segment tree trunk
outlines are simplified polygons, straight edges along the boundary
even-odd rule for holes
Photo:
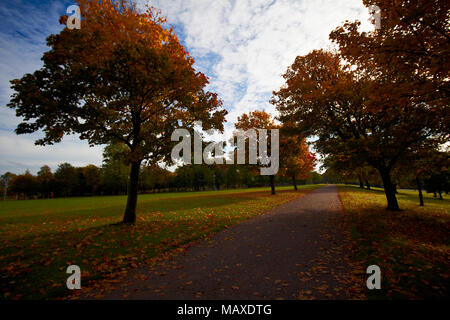
[[[362,177],[359,173],[358,176],[360,187],[362,189],[364,189],[364,185],[363,182]]]
[[[422,192],[422,188],[419,178],[416,177],[416,182],[419,194],[419,196],[420,206],[424,206],[423,196]]]
[[[275,186],[274,179],[274,175],[270,175],[270,179],[271,193],[273,195],[275,195]]]
[[[438,192],[439,196],[439,200],[443,200],[442,193],[443,192],[439,190]]]
[[[130,177],[128,189],[128,194],[126,208],[124,215],[123,222],[129,224],[134,224],[136,219],[136,210],[138,194],[138,184],[140,167],[141,161],[133,162],[132,161],[130,173]]]
[[[383,168],[378,169],[380,173],[383,182],[384,188],[385,193],[387,201],[387,208],[385,209],[392,211],[400,211],[396,197],[395,191],[395,187],[392,182],[391,179],[389,169],[381,167]]]
[[[292,178],[293,185],[295,190],[297,191],[299,189],[297,187],[295,175],[293,175]]]
[[[371,190],[371,186],[368,180],[366,178],[365,182],[366,180],[366,184],[367,190]]]

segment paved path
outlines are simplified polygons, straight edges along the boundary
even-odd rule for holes
[[[345,299],[357,297],[359,284],[355,284],[355,278],[350,275],[352,268],[349,264],[351,253],[346,245],[342,231],[343,213],[336,186],[331,185],[321,188],[280,206],[263,215],[252,218],[217,234],[210,239],[198,242],[185,252],[166,261],[160,262],[150,269],[146,267],[136,271],[120,284],[118,289],[105,294],[104,298],[109,299],[125,298],[132,299],[312,299]]]

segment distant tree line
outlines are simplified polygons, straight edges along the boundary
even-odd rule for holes
[[[25,173],[16,175],[8,172],[2,175],[0,190],[3,198],[12,199],[28,199],[62,197],[105,195],[126,195],[128,190],[130,168],[122,156],[125,146],[118,144],[111,144],[106,147],[103,154],[103,163],[101,168],[91,164],[83,167],[76,167],[68,163],[61,163],[53,173],[48,165],[43,165],[35,176],[27,170]],[[141,165],[138,189],[140,193],[187,191],[217,190],[239,188],[270,186],[270,177],[261,175],[250,167],[237,165],[186,165],[178,167],[174,172],[168,170],[156,164]],[[323,182],[322,176],[315,171],[296,181],[301,184],[319,183]],[[286,175],[275,176],[275,183],[279,185],[288,185],[292,183],[291,178]]]
[[[100,167],[89,165],[82,167],[76,167],[68,163],[61,163],[53,173],[48,165],[42,166],[36,176],[27,171],[21,174],[6,173],[2,175],[2,182],[0,187],[2,198],[11,199],[29,199],[82,196],[109,195],[127,195],[128,171],[125,166],[108,163]],[[270,186],[269,176],[262,176],[253,173],[247,168],[234,165],[226,165],[210,168],[205,165],[187,165],[179,167],[173,172],[156,165],[151,166],[141,166],[141,176],[139,182],[139,193],[189,191],[218,190]],[[324,181],[319,173],[313,172],[308,179],[299,180],[298,184],[320,183]],[[274,181],[279,185],[291,185],[291,180],[287,177],[277,176]]]
[[[443,200],[443,194],[447,194],[450,190],[450,154],[446,151],[440,151],[434,149],[418,154],[414,154],[400,162],[393,170],[392,175],[393,185],[396,193],[398,188],[407,189],[413,189],[418,191],[420,206],[424,205],[423,201],[422,190],[424,190],[428,193],[432,193],[435,198]],[[334,156],[329,156],[324,160],[323,167],[326,171],[323,175],[323,180],[332,183],[342,183],[359,185],[362,188],[371,189],[371,187],[383,187],[383,181],[373,168],[351,158],[346,158]]]

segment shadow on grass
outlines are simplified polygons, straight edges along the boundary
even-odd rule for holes
[[[187,197],[164,199],[158,199],[158,198],[138,200],[137,211],[137,215],[149,213],[157,211],[164,213],[177,210],[187,210],[206,207],[211,208],[242,202],[265,196],[270,197],[270,191],[256,191],[254,192],[214,194],[206,194]],[[98,208],[83,209],[77,212],[70,208],[70,211],[65,212],[63,208],[58,212],[54,212],[47,214],[28,216],[20,216],[0,218],[0,228],[7,224],[33,223],[54,222],[67,220],[68,218],[79,219],[109,217],[116,217],[120,219],[125,209],[126,203],[118,205],[106,206]],[[281,190],[276,193],[290,193],[295,192],[294,190]],[[303,189],[296,192],[300,193],[306,191]],[[28,210],[34,210],[31,206]]]
[[[406,191],[398,197],[400,205],[405,210],[394,214],[383,209],[380,204],[385,200],[383,196],[375,192],[363,191],[353,187],[343,187],[341,197],[347,211],[353,238],[357,241],[358,256],[364,266],[375,264],[380,266],[383,276],[383,290],[377,292],[367,291],[370,298],[408,299],[427,298],[441,298],[447,296],[450,292],[450,284],[448,280],[448,271],[450,267],[450,253],[449,249],[450,241],[450,216],[446,207],[448,203],[441,201],[439,206],[427,205],[420,208],[414,195]]]
[[[258,200],[259,210],[264,208],[265,199],[269,198],[268,191],[260,191],[238,194],[225,194],[219,197],[215,195],[177,199],[171,199],[169,203],[165,201],[154,201],[139,206],[136,226],[119,223],[121,215],[102,211],[101,213],[111,220],[93,223],[90,218],[98,218],[98,212],[93,209],[73,217],[86,222],[82,224],[76,224],[70,228],[59,230],[56,225],[54,230],[33,234],[31,229],[24,229],[25,236],[8,240],[2,240],[1,259],[1,280],[0,289],[2,298],[6,293],[8,299],[18,297],[31,299],[50,298],[70,294],[65,285],[67,277],[66,270],[67,266],[73,264],[80,266],[82,273],[82,284],[86,284],[89,280],[113,276],[119,272],[130,269],[162,253],[203,237],[254,215],[258,212],[247,214],[245,201]],[[53,214],[40,221],[60,223],[69,217],[65,216],[55,220]],[[293,193],[289,189],[278,193]],[[216,208],[225,208],[218,212]],[[307,190],[302,190],[297,193],[302,193]]]
[[[85,286],[89,280],[112,276],[118,272],[129,269],[167,251],[171,250],[225,228],[225,226],[244,220],[246,216],[231,218],[224,216],[216,216],[212,219],[206,216],[193,219],[167,220],[153,220],[149,222],[139,222],[136,226],[119,223],[115,223],[87,229],[82,232],[74,231],[48,236],[37,237],[30,241],[17,242],[8,250],[4,250],[5,257],[1,263],[5,268],[1,268],[1,280],[0,290],[3,296],[7,291],[13,297],[20,293],[23,298],[31,299],[56,297],[62,293],[71,294],[65,287],[65,281],[69,275],[65,273],[67,266],[73,264],[78,265],[84,274],[81,278]]]
[[[419,195],[417,190],[413,190],[399,189],[396,195],[398,200],[405,200],[413,202],[419,204]],[[423,190],[423,196],[425,203],[425,207],[427,203],[430,204],[442,205],[445,206],[450,205],[450,199],[447,197],[440,199],[437,197],[432,196],[432,193],[428,193]],[[370,193],[374,194],[385,195],[384,189],[378,188],[371,188],[371,190],[363,189],[357,186],[351,185],[341,185],[342,188],[346,188],[348,191],[364,193]]]

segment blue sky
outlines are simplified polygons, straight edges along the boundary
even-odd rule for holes
[[[303,55],[314,49],[332,47],[328,37],[329,32],[346,20],[361,20],[364,28],[371,28],[367,9],[363,6],[361,0],[153,0],[151,5],[160,9],[174,28],[181,41],[196,61],[196,68],[210,78],[209,89],[218,93],[229,113],[227,117],[229,127],[240,114],[257,109],[264,109],[269,112],[275,112],[268,102],[273,90],[277,90],[283,82],[281,76],[297,55]],[[24,73],[31,73],[42,66],[41,57],[46,50],[45,37],[62,29],[57,20],[74,1],[48,0],[43,1],[17,0],[2,0],[0,6],[0,174],[8,171],[20,173],[28,169],[35,174],[44,163],[55,169],[59,163],[69,162],[76,166],[91,164],[101,165],[103,146],[90,147],[75,136],[65,137],[61,143],[53,146],[39,147],[34,145],[34,141],[40,134],[15,136],[14,129],[20,121],[6,105],[12,92],[8,80],[21,77]],[[137,0],[139,5],[148,2]]]

